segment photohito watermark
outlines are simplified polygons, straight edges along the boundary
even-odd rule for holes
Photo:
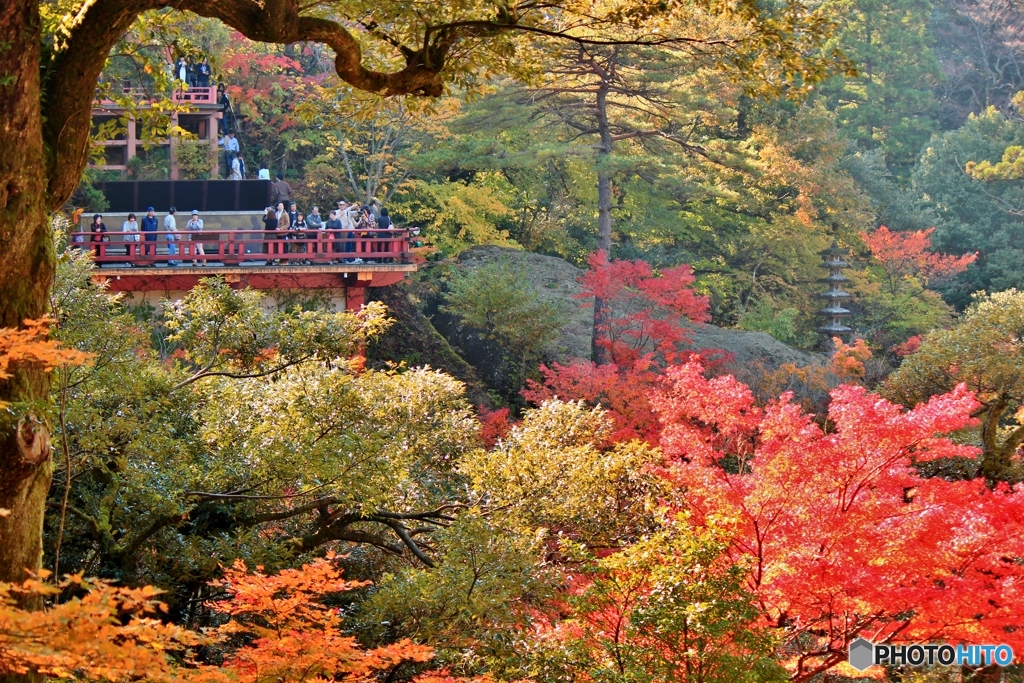
[[[863,671],[874,665],[903,665],[916,666],[933,665],[982,667],[991,665],[1008,666],[1013,662],[1014,656],[1012,648],[1004,644],[994,645],[988,644],[980,645],[918,644],[905,645],[885,644],[875,644],[865,638],[858,638],[849,645],[849,664],[859,671]]]

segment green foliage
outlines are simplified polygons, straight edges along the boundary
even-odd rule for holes
[[[885,393],[905,405],[914,405],[933,395],[950,390],[962,381],[975,393],[984,406],[979,413],[980,423],[976,440],[982,448],[980,466],[982,473],[992,481],[1021,481],[1022,477],[1019,459],[1015,458],[1017,450],[1024,441],[1024,415],[1019,411],[1024,403],[1024,354],[1019,331],[1024,328],[1024,293],[1013,289],[989,295],[979,295],[953,328],[934,330],[925,336],[918,350],[907,358],[886,382]]]
[[[365,602],[360,605],[357,617],[363,637],[377,643],[408,637],[437,648],[440,662],[461,675],[487,671],[507,679],[519,678],[527,671],[522,655],[522,629],[529,628],[532,610],[543,610],[555,594],[557,574],[552,568],[545,569],[540,562],[543,534],[532,535],[511,532],[476,513],[464,513],[452,526],[435,535],[438,554],[443,558],[435,568],[404,567],[383,576]]]
[[[761,299],[748,307],[740,317],[738,324],[740,329],[765,332],[782,342],[793,345],[797,343],[797,318],[800,312],[795,308],[787,308],[777,309],[769,299]]]
[[[180,356],[193,373],[185,383],[212,376],[243,377],[249,375],[264,376],[313,359],[328,360],[352,355],[369,339],[383,332],[389,324],[383,304],[372,302],[357,313],[310,310],[286,311],[266,311],[262,305],[262,294],[254,290],[235,291],[220,278],[205,278],[179,301],[166,304],[164,325],[169,331],[168,341],[181,349]]]
[[[485,176],[468,183],[456,182],[429,183],[421,181],[413,181],[409,189],[398,193],[394,200],[396,214],[402,216],[407,224],[422,227],[425,237],[447,254],[457,254],[471,246],[486,244],[506,246],[516,246],[507,232],[498,226],[498,220],[509,215],[509,208],[503,203],[499,188],[495,188]]]
[[[1024,128],[992,108],[978,115],[972,115],[960,129],[932,137],[912,176],[912,188],[933,217],[936,230],[932,240],[936,250],[953,254],[979,252],[979,260],[942,290],[947,301],[962,308],[970,302],[972,293],[981,290],[993,292],[1015,287],[1024,287],[1024,271],[1019,267],[1024,258],[1024,227],[1019,210],[1024,203],[1024,189],[1019,182],[979,180],[964,172],[967,161],[998,163],[1007,147],[1024,144]]]
[[[386,538],[396,523],[375,513],[429,512],[457,493],[455,467],[461,453],[476,446],[476,422],[464,401],[462,384],[430,370],[353,374],[345,357],[387,323],[379,304],[359,314],[310,311],[264,311],[259,293],[232,290],[218,280],[208,279],[177,305],[165,305],[164,322],[170,331],[171,356],[165,360],[152,348],[151,328],[91,282],[89,258],[75,249],[63,253],[52,305],[59,316],[58,337],[68,345],[97,354],[94,365],[61,370],[55,383],[57,468],[53,492],[56,514],[48,517],[48,558],[60,557],[61,568],[75,572],[91,563],[92,571],[130,583],[154,583],[170,591],[168,598],[182,620],[189,602],[205,590],[203,583],[236,558],[274,568],[330,542],[374,543],[394,554],[403,552],[398,537]],[[314,513],[324,505],[338,515],[317,518]],[[324,503],[304,508],[313,495]],[[363,519],[359,533],[350,529]]]
[[[147,150],[141,150],[141,152],[127,161],[127,175],[129,180],[170,180],[170,157],[168,148],[151,148]]]
[[[209,179],[216,161],[217,149],[207,142],[192,140],[182,140],[177,143],[175,152],[179,173],[179,178],[183,180],[192,180]]]
[[[821,87],[831,109],[836,112],[844,132],[864,149],[882,148],[890,166],[904,172],[914,163],[923,145],[937,128],[935,99],[932,89],[940,79],[939,64],[931,50],[932,37],[928,27],[934,4],[929,0],[828,0],[822,10],[838,23],[838,30],[828,45],[842,50],[857,66],[859,73],[855,76],[839,76]]]
[[[447,313],[457,316],[467,324],[499,343],[515,364],[522,376],[527,370],[527,364],[539,356],[543,347],[556,338],[563,324],[563,312],[559,303],[550,299],[543,300],[520,273],[514,273],[509,262],[495,262],[479,267],[457,271],[449,282],[443,295],[445,302],[440,308]]]
[[[548,401],[525,417],[490,453],[479,451],[468,454],[460,468],[484,502],[498,510],[505,523],[528,533],[540,528],[588,545],[616,547],[641,537],[658,527],[658,509],[667,499],[667,491],[649,469],[658,459],[658,453],[640,442],[606,445],[613,425],[603,410],[585,408],[582,403]]]

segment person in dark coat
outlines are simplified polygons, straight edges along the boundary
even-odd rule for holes
[[[154,207],[150,206],[147,209],[147,215],[141,220],[141,230],[145,235],[146,244],[143,253],[146,255],[152,256],[156,254],[156,244],[150,244],[158,241],[159,221],[154,212]]]
[[[196,83],[197,87],[210,87],[210,82],[211,70],[207,59],[204,58],[202,62],[196,66]]]
[[[333,247],[328,250],[335,252],[341,252],[341,244],[340,240],[342,236],[342,232],[343,225],[337,210],[332,209],[329,213],[329,217],[325,224],[325,229],[328,233],[327,237]]]
[[[92,234],[91,241],[93,244],[94,254],[97,259],[101,256],[101,244],[110,239],[104,234],[107,233],[107,228],[102,219],[102,214],[95,214],[91,223],[90,230]]]
[[[272,204],[285,203],[286,207],[291,201],[291,190],[290,185],[286,182],[281,174],[277,174],[276,179],[271,186]]]
[[[276,236],[272,231],[278,230],[278,220],[276,210],[272,207],[267,207],[264,216],[262,220],[264,224],[264,233],[262,236],[262,242],[261,253],[268,254],[269,250],[268,240],[274,239]]]
[[[377,235],[379,239],[389,239],[394,235],[391,231],[393,224],[390,218],[388,209],[381,207],[379,216],[375,224],[378,230]],[[389,242],[379,244],[380,252],[385,253],[390,253],[392,244]],[[387,232],[382,231],[387,230]]]

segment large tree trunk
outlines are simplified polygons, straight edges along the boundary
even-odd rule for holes
[[[0,45],[0,327],[18,327],[26,318],[40,318],[47,312],[47,294],[52,281],[55,264],[45,205],[46,185],[43,148],[40,88],[40,54],[41,40],[38,0],[5,0],[0,3],[0,33],[5,42]],[[0,418],[0,507],[10,511],[6,516],[0,516],[0,581],[18,581],[26,578],[26,570],[35,571],[41,567],[43,513],[51,477],[50,447],[45,411],[49,385],[46,374],[36,369],[16,367],[11,378],[0,383],[0,400],[13,404]]]
[[[607,107],[608,86],[606,82],[602,82],[597,91],[596,102],[597,118],[600,140],[597,154],[598,226],[598,250],[603,251],[606,257],[610,259],[612,221],[611,214],[612,199],[611,194],[611,172],[608,166],[612,150],[612,136],[608,118]],[[600,364],[608,361],[606,349],[597,344],[609,314],[607,302],[600,298],[594,298],[594,327],[592,337],[592,361]]]

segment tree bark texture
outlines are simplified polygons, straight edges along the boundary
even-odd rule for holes
[[[606,258],[610,258],[612,222],[611,211],[612,202],[611,191],[611,177],[608,165],[612,151],[613,140],[608,118],[607,101],[609,86],[606,80],[602,80],[596,93],[596,112],[600,141],[597,154],[598,226],[598,250],[604,252]],[[606,349],[598,343],[609,313],[607,301],[595,296],[594,307],[594,327],[592,337],[592,362],[599,364],[607,361]]]
[[[40,87],[40,61],[41,35],[38,0],[5,0],[0,3],[0,327],[17,327],[27,318],[38,319],[46,314],[48,292],[54,273],[54,256],[49,227],[46,221],[46,179],[44,163]],[[0,400],[12,405],[0,415],[0,507],[10,512],[0,518],[0,581],[18,581],[26,578],[26,570],[35,571],[41,567],[43,513],[52,471],[45,409],[49,386],[45,372],[31,368],[15,367],[9,380],[0,381]]]

